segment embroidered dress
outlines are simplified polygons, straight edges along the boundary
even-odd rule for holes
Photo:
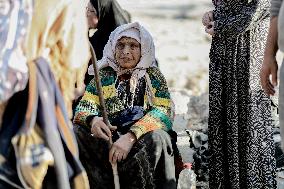
[[[213,37],[210,55],[209,88],[209,150],[211,155],[209,172],[210,176],[210,188],[214,189],[221,188],[250,188],[267,189],[276,188],[275,175],[275,165],[273,135],[271,113],[271,101],[261,88],[259,74],[262,63],[266,38],[268,33],[269,21],[269,0],[251,0],[247,1],[231,0],[229,1],[222,1],[217,4],[215,3],[214,17],[215,25],[214,29],[217,34]]]
[[[173,155],[173,149],[170,136],[167,132],[171,132],[172,122],[170,118],[171,112],[171,106],[170,97],[165,80],[158,68],[152,67],[146,70],[149,76],[152,86],[151,90],[154,95],[152,106],[149,102],[146,92],[146,81],[145,76],[139,79],[134,95],[130,91],[130,86],[129,81],[131,76],[125,75],[117,76],[115,71],[110,67],[105,67],[100,72],[100,76],[102,83],[102,88],[106,104],[107,110],[111,124],[117,126],[118,130],[122,135],[131,130],[136,135],[137,141],[124,161],[118,164],[118,168],[121,184],[121,188],[176,188],[175,175],[175,171]],[[105,141],[91,136],[89,122],[93,116],[101,116],[99,100],[94,80],[93,79],[87,87],[84,95],[76,109],[74,120],[75,125],[74,128],[78,140],[80,152],[80,158],[88,174],[91,188],[113,188],[113,181],[111,169],[108,159],[108,147]]]

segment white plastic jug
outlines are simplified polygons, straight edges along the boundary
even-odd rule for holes
[[[184,169],[180,172],[178,181],[178,185],[177,189],[196,189],[196,175],[192,169],[191,168],[191,163],[185,163],[184,165]]]

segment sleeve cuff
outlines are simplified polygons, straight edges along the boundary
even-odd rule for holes
[[[137,140],[146,132],[142,131],[144,130],[142,129],[138,126],[132,126],[130,129],[131,132],[136,136]]]
[[[90,128],[91,128],[91,125],[90,124],[92,120],[95,116],[96,115],[89,115],[91,116],[87,116],[86,119],[86,126]]]
[[[93,117],[96,115],[90,115],[89,113],[85,112],[81,112],[77,114],[76,114],[74,118],[73,123],[80,125],[83,125],[89,128],[90,128],[90,122],[92,118]]]

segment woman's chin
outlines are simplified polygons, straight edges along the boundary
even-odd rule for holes
[[[134,65],[131,63],[122,63],[124,64],[120,64],[120,67],[124,69],[130,69],[135,68],[136,65]]]

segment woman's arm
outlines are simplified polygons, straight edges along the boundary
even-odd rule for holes
[[[278,50],[278,46],[277,42],[278,36],[277,25],[278,21],[278,17],[274,16],[273,15],[270,22],[270,26],[265,49],[264,58],[261,69],[260,74],[261,83],[262,87],[267,94],[270,95],[274,95],[275,91],[274,87],[277,86],[277,77],[278,65],[276,59],[276,54]],[[270,79],[270,74],[272,77],[272,82]]]
[[[213,12],[214,18],[214,31],[215,35],[219,35],[234,36],[242,33],[255,27],[264,17],[268,16],[270,4],[269,0],[243,0],[236,3],[230,5],[230,2],[227,2],[227,4],[222,4],[217,6]]]
[[[99,106],[100,106],[98,94],[95,83],[95,82],[94,78],[87,86],[84,95],[76,108],[75,115],[73,122],[76,124],[83,125],[90,127],[90,122],[94,116],[100,116],[100,110]]]
[[[151,110],[146,113],[144,117],[143,117],[133,125],[130,129],[131,132],[135,135],[138,140],[141,135],[142,135],[150,131],[158,129],[162,129],[166,131],[170,130],[172,127],[172,122],[170,118],[171,112],[171,104],[170,93],[169,93],[166,81],[164,77],[158,68],[151,68],[147,71],[148,73],[151,81],[153,94],[154,94],[153,103]]]

